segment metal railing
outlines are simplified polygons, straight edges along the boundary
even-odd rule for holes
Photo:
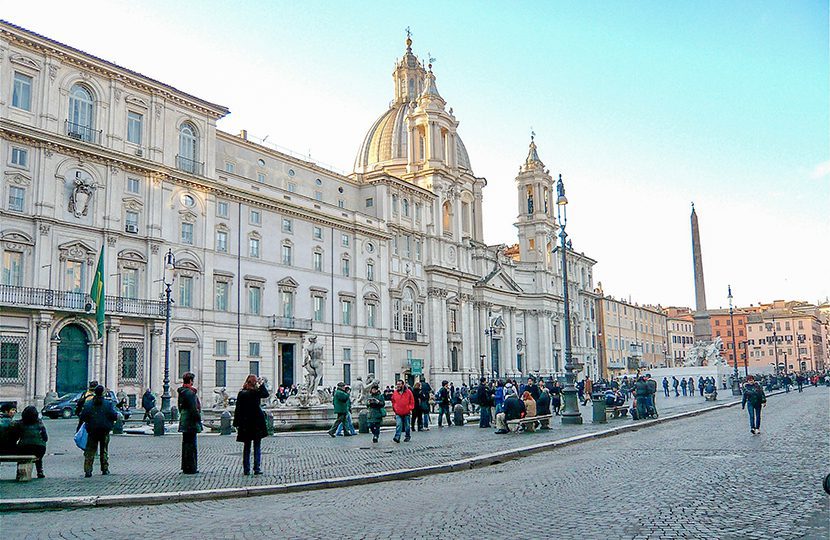
[[[180,155],[176,155],[176,168],[185,172],[196,175],[201,176],[203,175],[204,163],[193,160],[189,158],[184,157]]]
[[[79,124],[66,120],[65,123],[65,128],[67,136],[74,139],[96,144],[100,144],[102,130],[95,130],[90,126]]]
[[[285,330],[310,331],[312,327],[312,319],[307,319],[288,317],[280,317],[275,315],[271,317],[269,324],[269,330]]]
[[[7,285],[0,285],[0,305],[13,306],[20,306],[78,312],[94,312],[95,306],[90,295],[85,293]],[[105,312],[109,313],[156,318],[165,318],[165,306],[164,302],[152,300],[134,299],[116,296],[105,296]]]

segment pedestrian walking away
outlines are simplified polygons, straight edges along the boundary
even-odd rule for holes
[[[679,384],[679,382],[675,376],[673,376],[672,379],[672,386],[675,394],[675,398],[679,396],[678,388]]]
[[[94,391],[98,385],[98,381],[94,380],[89,382],[88,388],[81,396],[78,400],[76,404],[75,413],[78,418],[78,423],[75,431],[78,431],[83,423],[80,417],[86,402],[94,397]]]
[[[766,397],[760,384],[757,383],[752,375],[747,377],[743,388],[742,405],[742,409],[746,408],[748,410],[750,426],[750,432],[753,434],[760,434],[761,412],[761,408],[766,406]]]
[[[156,399],[155,397],[149,388],[147,388],[142,396],[142,407],[144,411],[144,415],[141,421],[152,421],[153,419],[151,413],[152,409],[155,407]]]
[[[201,405],[196,389],[193,384],[196,376],[190,372],[186,372],[183,376],[183,385],[177,389],[178,397],[179,421],[178,431],[182,433],[182,444],[181,469],[184,474],[198,474],[197,434],[203,430],[201,418]]]
[[[418,379],[413,385],[412,390],[414,401],[414,407],[412,413],[412,417],[410,421],[411,429],[419,431],[423,431],[423,416],[421,410],[421,403],[422,399],[421,392],[421,383]]]
[[[339,426],[343,426],[346,424],[350,398],[348,394],[345,390],[345,383],[341,382],[338,382],[333,395],[333,400],[334,412],[337,416],[335,422],[328,431],[328,433],[332,438],[336,437],[336,432]],[[348,431],[344,431],[344,436],[352,436]]]
[[[424,380],[419,391],[420,395],[419,406],[419,410],[415,412],[420,415],[424,431],[429,431],[430,415],[430,409],[431,389],[430,385]]]
[[[16,423],[16,432],[19,437],[17,447],[19,455],[34,455],[36,458],[35,465],[37,473],[37,478],[45,478],[43,467],[43,458],[45,454],[48,437],[46,429],[40,418],[36,407],[30,405],[25,408],[22,413],[22,419]]]
[[[367,401],[368,411],[367,421],[369,429],[373,436],[373,443],[377,443],[379,439],[380,431],[382,420],[386,415],[385,402],[381,393],[378,385],[373,384],[370,389],[369,397]]]
[[[410,389],[406,387],[403,381],[399,380],[396,384],[396,388],[392,395],[392,400],[393,410],[396,416],[396,429],[393,441],[399,444],[402,431],[405,437],[403,442],[409,442],[411,437],[410,426],[409,420],[411,412],[414,407],[414,398]]]
[[[480,406],[480,419],[479,428],[491,428],[491,408],[493,405],[493,394],[486,382],[486,378],[482,377],[479,385],[476,391],[477,404]]]
[[[662,385],[665,397],[669,397],[669,385],[667,377],[664,377],[663,382],[662,380]]]
[[[348,396],[346,417],[345,421],[338,426],[335,435],[338,436],[353,436],[357,434],[354,428],[353,419],[351,413],[351,398],[352,400],[351,387],[346,383],[344,390]]]
[[[243,475],[251,475],[251,454],[252,446],[254,455],[253,474],[258,475],[262,474],[261,461],[261,440],[267,436],[266,418],[261,406],[261,400],[268,398],[269,392],[263,380],[252,373],[246,379],[237,396],[233,420],[233,426],[237,428],[237,441],[243,443]]]
[[[100,457],[100,463],[102,475],[109,475],[108,447],[110,440],[110,433],[117,418],[117,413],[114,402],[104,398],[104,386],[98,385],[93,392],[93,397],[86,400],[80,416],[81,423],[85,423],[88,436],[86,447],[84,451],[84,469],[85,477],[91,477],[96,450]]]

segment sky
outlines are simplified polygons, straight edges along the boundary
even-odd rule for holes
[[[738,306],[780,299],[818,301],[830,296],[830,127],[827,1],[633,1],[399,2],[130,1],[16,2],[0,0],[0,17],[230,108],[231,112],[218,126],[234,134],[241,129],[348,173],[365,134],[393,97],[392,69],[405,48],[405,27],[411,27],[414,51],[422,58],[432,54],[439,91],[453,109],[475,173],[488,179],[484,197],[485,240],[491,244],[516,242],[515,175],[525,158],[532,128],[542,159],[553,175],[563,175],[569,201],[567,230],[574,247],[598,261],[594,274],[606,293],[642,303],[693,306],[694,294],[689,215],[693,200],[699,217],[708,306],[725,308],[728,284]]]

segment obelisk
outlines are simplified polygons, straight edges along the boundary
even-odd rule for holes
[[[695,342],[703,342],[707,343],[712,342],[710,320],[706,305],[704,278],[698,219],[693,202],[692,205],[691,221],[692,243],[696,308],[693,316],[694,320],[694,336]]]

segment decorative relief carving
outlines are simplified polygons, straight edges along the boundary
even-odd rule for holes
[[[111,236],[107,236],[107,243],[109,247],[112,247],[116,245],[118,238],[113,235],[109,235]]]
[[[39,231],[41,236],[45,236],[49,234],[51,228],[50,224],[46,223],[42,223],[40,224],[39,225]]]
[[[59,246],[59,261],[74,260],[85,260],[89,266],[92,266],[95,262],[96,251],[81,241],[76,241]]]
[[[151,254],[158,254],[160,246],[159,244],[151,244],[150,248],[151,250]]]
[[[161,116],[162,110],[162,105],[158,103],[156,103],[155,108],[155,115],[158,120]]]
[[[427,291],[428,297],[445,298],[448,296],[448,290],[436,287],[430,287]]]
[[[59,69],[56,65],[50,64],[48,67],[50,81],[54,81],[57,75]]]
[[[12,183],[19,186],[29,186],[31,183],[31,178],[23,174],[19,173],[14,173],[7,179]]]
[[[120,101],[121,97],[121,91],[119,88],[115,87],[113,90],[114,96],[116,101]]]
[[[98,186],[94,182],[91,176],[87,173],[83,171],[76,171],[74,181],[73,179],[74,186],[69,200],[68,211],[78,218],[87,215],[90,203]]]
[[[53,156],[53,153],[51,149],[47,148],[43,151],[45,157],[50,158]]]

